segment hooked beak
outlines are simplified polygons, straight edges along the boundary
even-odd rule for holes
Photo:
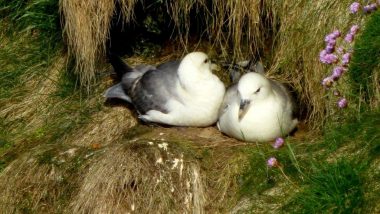
[[[222,68],[218,65],[214,63],[215,62],[211,60],[210,63],[210,69],[212,72],[215,71],[220,71],[221,69]]]
[[[250,102],[252,101],[248,100],[242,99],[240,103],[239,111],[238,116],[239,121],[241,121],[247,112],[249,108]]]

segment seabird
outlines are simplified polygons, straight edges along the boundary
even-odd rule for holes
[[[298,120],[294,117],[295,113],[295,105],[289,92],[281,83],[266,78],[263,74],[255,72],[250,72],[245,74],[240,78],[239,82],[229,88],[226,93],[221,107],[219,119],[217,125],[220,131],[229,136],[245,141],[255,141],[262,142],[274,140],[275,138],[286,135],[296,127]]]
[[[203,127],[211,125],[217,121],[219,108],[223,100],[225,89],[224,85],[217,76],[212,73],[211,69],[213,65],[206,54],[202,52],[193,52],[188,54],[180,61],[170,61],[156,67],[149,65],[142,65],[131,68],[118,57],[111,55],[111,63],[117,73],[123,73],[121,82],[109,88],[105,93],[105,98],[116,98],[121,99],[133,104],[139,115],[138,117],[145,122],[152,122],[177,126],[186,126]]]

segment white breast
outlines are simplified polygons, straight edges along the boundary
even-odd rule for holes
[[[268,141],[273,140],[277,137],[284,136],[295,127],[296,123],[294,123],[291,113],[288,108],[284,108],[283,103],[279,102],[274,99],[270,99],[260,103],[253,103],[244,117],[240,122],[238,118],[239,107],[238,103],[232,103],[227,110],[219,119],[218,127],[223,132],[228,135],[244,141]]]
[[[168,107],[170,110],[170,114],[174,115],[174,117],[179,118],[178,125],[197,126],[207,126],[211,125],[217,121],[219,108],[222,102],[225,91],[224,85],[214,74],[211,78],[199,80],[197,83],[192,84],[188,84],[186,88],[179,84],[177,89],[180,101],[176,100],[170,100],[168,103]]]

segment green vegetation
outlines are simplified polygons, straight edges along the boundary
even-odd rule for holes
[[[343,160],[339,160],[337,163],[331,163],[323,162],[313,166],[313,172],[309,175],[300,192],[295,195],[287,206],[287,211],[291,213],[357,213],[362,208],[364,200],[364,195],[363,180],[364,180],[360,174],[363,172],[362,167],[356,163]]]
[[[62,42],[59,20],[58,7],[58,2],[54,1],[40,0],[26,1],[20,0],[12,1],[0,0],[0,27],[2,31],[0,35],[0,71],[1,75],[0,80],[0,102],[4,99],[17,96],[27,92],[22,89],[26,81],[36,75],[46,75],[49,66],[60,49]],[[16,93],[13,89],[18,89]]]
[[[0,0],[0,26],[1,30],[0,35],[0,114],[1,119],[0,124],[0,171],[20,154],[38,144],[59,142],[67,134],[90,121],[90,116],[102,107],[93,101],[90,105],[89,97],[79,89],[77,79],[70,67],[65,65],[65,57],[63,51],[63,43],[60,16],[58,12],[58,1],[46,0],[38,0],[26,1],[22,0],[10,1]]]
[[[362,34],[355,43],[353,57],[349,70],[350,77],[354,95],[357,96],[362,95],[362,99],[363,98],[368,101],[374,94],[374,88],[372,88],[373,82],[372,78],[375,72],[379,72],[380,68],[380,24],[380,10],[370,15],[369,19],[363,30]]]
[[[275,150],[267,145],[263,146],[251,154],[250,163],[242,177],[241,196],[247,196],[252,197],[276,186],[278,182],[285,181],[288,188],[294,188],[300,192],[285,198],[273,198],[273,200],[285,205],[284,209],[291,213],[317,213],[321,211],[336,213],[356,213],[361,210],[372,210],[372,199],[379,200],[375,195],[380,193],[373,190],[369,190],[372,196],[365,197],[364,192],[366,188],[365,184],[375,184],[380,175],[379,171],[372,174],[371,167],[380,156],[380,111],[378,110],[353,117],[344,123],[325,130],[324,137],[317,137],[312,145],[291,138],[287,138],[287,143],[293,145],[299,167],[292,159],[291,151],[285,147],[279,150]],[[274,155],[279,160],[284,173],[278,168],[267,168],[263,157],[268,158]],[[284,194],[290,194],[285,187]],[[302,174],[298,171],[298,166],[301,170]],[[286,180],[285,175],[291,180]]]

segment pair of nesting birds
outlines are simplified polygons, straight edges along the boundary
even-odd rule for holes
[[[133,68],[124,63],[120,58],[114,55],[110,55],[110,61],[115,71],[121,78],[121,82],[109,88],[105,93],[105,98],[115,98],[124,100],[132,104],[138,113],[140,119],[146,122],[152,122],[177,126],[186,126],[203,127],[212,125],[216,122],[220,131],[232,137],[247,141],[268,141],[287,134],[296,127],[297,121],[293,116],[294,105],[288,91],[280,83],[267,79],[263,74],[252,72],[243,75],[237,84],[233,85],[225,93],[225,87],[218,77],[212,73],[213,65],[206,54],[202,52],[194,52],[187,54],[181,61],[170,61],[157,66],[147,65],[139,65]]]

